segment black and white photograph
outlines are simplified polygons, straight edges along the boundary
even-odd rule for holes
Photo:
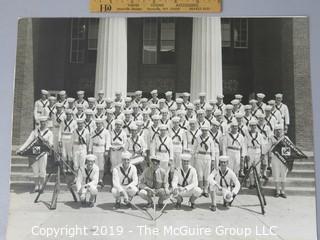
[[[7,240],[47,239],[252,239],[316,240],[316,206],[313,115],[310,74],[309,17],[237,17],[199,16],[192,17],[19,18],[18,23],[12,125],[12,140],[9,213],[7,231]]]

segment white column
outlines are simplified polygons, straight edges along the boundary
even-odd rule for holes
[[[114,97],[115,91],[121,91],[123,96],[125,96],[127,92],[127,18],[121,18],[113,17],[111,18],[100,18],[99,23],[98,41],[97,54],[97,59],[95,83],[95,95],[100,90],[104,90],[106,97]]]
[[[206,92],[208,100],[216,98],[216,94],[221,94],[223,89],[222,82],[222,58],[221,35],[221,24],[220,17],[203,17],[199,18],[193,18],[192,50],[191,75],[191,100],[198,98],[198,92]]]

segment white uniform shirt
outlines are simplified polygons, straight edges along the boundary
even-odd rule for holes
[[[188,170],[185,172],[182,167],[180,168],[175,169],[172,181],[172,188],[175,189],[179,186],[181,187],[185,187],[187,190],[188,191],[198,186],[198,182],[196,169],[193,167],[189,165]]]
[[[129,166],[125,171],[122,164],[119,165],[113,169],[113,187],[119,190],[119,191],[123,191],[124,190],[123,188],[124,186],[128,187],[131,186],[135,186],[135,188],[138,184],[138,178],[137,171],[136,167],[132,164],[129,164]]]
[[[45,108],[48,106],[49,102],[47,99],[45,100],[40,99],[36,101],[34,107],[34,117],[36,121],[37,121],[39,117],[45,115]]]
[[[98,131],[96,128],[91,134],[90,149],[94,152],[106,152],[109,150],[110,146],[111,143],[109,142],[111,141],[109,131],[108,131],[104,128],[102,128]]]
[[[114,130],[112,130],[110,135],[111,137],[111,147],[113,147],[117,149],[122,147],[125,148],[125,145],[127,141],[127,137],[126,133],[122,130],[121,130],[118,132],[117,132]]]
[[[66,119],[63,120],[60,125],[59,138],[58,136],[59,141],[64,140],[72,139],[71,138],[71,136],[74,131],[77,127],[77,123],[76,122],[72,117],[69,121]]]
[[[95,164],[93,164],[93,166],[91,170],[89,170],[85,167],[79,168],[78,173],[76,180],[76,182],[77,190],[79,191],[83,185],[87,184],[91,187],[93,188],[97,188],[97,186],[99,178],[99,167]]]
[[[153,156],[158,155],[155,153],[160,152],[167,152],[169,155],[169,159],[173,159],[173,147],[172,140],[170,136],[166,136],[163,138],[159,135],[158,135],[151,144],[150,151],[150,155]]]
[[[289,125],[290,123],[289,111],[287,105],[286,105],[282,103],[278,104],[280,105],[275,105],[276,109],[280,111],[281,112],[282,118],[284,122],[284,124]]]
[[[226,155],[227,149],[235,150],[239,150],[241,154],[242,157],[246,156],[246,151],[245,138],[238,132],[234,134],[230,133],[226,134],[223,139],[223,154]]]
[[[225,172],[223,173],[222,173],[220,168],[216,169],[214,169],[210,175],[208,180],[210,185],[212,186],[217,185],[223,188],[229,188],[232,186],[234,186],[233,190],[232,188],[232,193],[236,194],[239,192],[240,188],[240,183],[234,172],[229,168],[227,167]]]
[[[214,154],[216,150],[215,151],[214,143],[211,137],[210,138],[210,134],[209,134],[205,137],[204,137],[201,135],[200,134],[197,138],[197,143],[195,149],[195,153],[206,154],[210,154],[212,162],[213,161],[215,160],[215,154]]]

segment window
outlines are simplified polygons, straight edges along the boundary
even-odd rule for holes
[[[234,27],[233,31],[234,35],[234,48],[248,48],[248,19],[242,18],[238,19],[234,19]]]
[[[222,43],[222,47],[226,47],[243,48],[248,48],[248,19],[244,18],[234,18],[232,19],[225,18],[221,19],[221,25]]]
[[[221,24],[222,40],[222,47],[231,47],[231,20],[229,19],[221,19]]]
[[[142,58],[143,64],[173,64],[175,61],[175,22],[173,18],[145,18],[143,22],[143,60]]]
[[[70,63],[74,63],[78,64],[96,62],[97,49],[98,29],[98,23],[99,23],[98,19],[77,18],[71,20],[71,29],[70,52]]]

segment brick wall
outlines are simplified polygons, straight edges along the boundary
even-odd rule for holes
[[[296,144],[304,149],[309,150],[314,150],[313,139],[313,124],[312,103],[311,90],[310,71],[310,67],[309,60],[310,62],[309,47],[309,23],[308,18],[295,18],[292,25],[293,33],[293,65],[294,85],[295,105],[294,103],[295,111],[295,126]]]
[[[33,127],[33,116],[34,94],[33,69],[33,62],[32,21],[31,19],[20,19],[18,25],[17,53],[15,73],[16,73],[15,81],[14,98],[13,126],[12,142],[14,145],[21,144],[28,136]]]

